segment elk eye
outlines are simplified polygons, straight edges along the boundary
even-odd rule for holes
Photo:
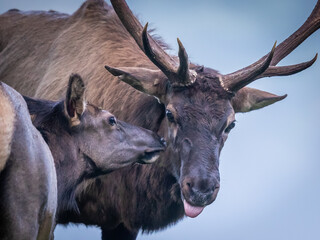
[[[116,125],[116,121],[115,117],[111,116],[108,120],[108,123],[112,126]]]
[[[174,117],[171,111],[170,110],[166,110],[166,115],[169,121],[170,122],[174,122]]]
[[[232,129],[235,127],[235,121],[233,121],[233,122],[229,124],[229,126],[225,129],[225,133],[229,133],[231,130]]]

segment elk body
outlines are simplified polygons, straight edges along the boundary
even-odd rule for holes
[[[159,157],[159,153],[164,150],[164,142],[152,131],[133,126],[124,122],[118,120],[110,113],[86,102],[84,98],[85,87],[82,79],[77,73],[70,76],[66,97],[64,101],[55,102],[51,101],[34,99],[25,97],[29,111],[32,116],[34,125],[40,132],[47,143],[52,153],[54,160],[57,174],[58,192],[57,222],[65,212],[71,212],[78,214],[76,189],[81,185],[81,191],[88,191],[85,187],[88,180],[103,174],[109,173],[117,169],[131,165],[137,162],[144,163],[152,163]]]
[[[320,27],[320,3],[318,2],[312,14],[301,28],[278,46],[274,46],[271,52],[250,66],[230,74],[223,75],[213,69],[189,63],[187,53],[180,41],[178,58],[169,56],[162,48],[160,43],[152,39],[131,12],[123,1],[111,1],[117,14],[104,1],[92,0],[85,3],[71,16],[54,12],[41,12],[25,13],[14,10],[3,14],[0,19],[1,49],[0,80],[9,75],[9,84],[19,89],[26,95],[56,99],[62,95],[67,72],[71,70],[79,73],[88,79],[88,100],[111,110],[121,119],[157,132],[165,137],[168,143],[167,151],[161,155],[157,163],[146,166],[135,166],[114,172],[87,183],[91,187],[86,191],[82,191],[80,186],[77,201],[81,214],[67,213],[59,219],[60,223],[74,222],[102,226],[102,239],[135,239],[139,229],[151,231],[163,228],[177,221],[185,215],[196,217],[204,208],[215,200],[220,187],[219,164],[219,155],[228,134],[234,126],[234,116],[236,112],[246,112],[264,107],[281,100],[285,97],[246,87],[250,82],[263,77],[290,75],[303,70],[312,65],[316,58],[304,63],[288,66],[276,67],[278,63]],[[109,75],[100,67],[106,64]],[[20,41],[20,36],[24,36],[24,41]]]
[[[13,239],[21,240],[24,239],[50,239],[55,222],[55,216],[57,204],[57,186],[56,173],[52,156],[50,150],[39,132],[32,124],[26,104],[21,95],[5,84],[0,83],[0,217],[0,239],[8,240]]]

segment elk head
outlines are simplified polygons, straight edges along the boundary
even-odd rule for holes
[[[165,141],[152,131],[135,126],[116,119],[114,115],[85,101],[85,86],[81,77],[77,74],[72,74],[70,77],[65,100],[58,102],[53,102],[25,97],[30,112],[33,116],[33,122],[36,127],[40,129],[47,139],[51,136],[58,136],[60,143],[58,143],[59,147],[53,146],[55,141],[49,139],[49,145],[52,149],[53,154],[56,159],[68,159],[68,156],[77,151],[81,156],[78,158],[84,158],[88,169],[85,169],[90,176],[94,176],[121,168],[136,163],[149,164],[157,160],[161,151],[165,149]],[[62,151],[56,150],[66,146],[62,146],[65,140],[69,150]],[[42,112],[49,112],[43,116]],[[58,156],[63,153],[65,156]],[[80,159],[77,163],[81,163]]]
[[[109,66],[105,67],[110,73],[142,92],[152,95],[165,105],[166,113],[166,136],[169,144],[167,152],[173,165],[173,173],[179,182],[186,215],[192,217],[199,215],[205,206],[211,203],[215,200],[220,186],[219,181],[219,154],[231,130],[235,125],[235,112],[247,112],[267,106],[285,98],[287,95],[279,96],[256,89],[244,87],[258,78],[266,77],[290,75],[306,69],[315,62],[317,55],[310,61],[294,65],[277,67],[278,62],[291,52],[320,26],[320,6],[319,1],[312,14],[301,28],[278,46],[274,45],[270,53],[251,65],[233,73],[223,75],[212,69],[189,63],[187,52],[178,38],[179,51],[178,58],[169,56],[147,33],[148,24],[143,28],[123,0],[111,0],[114,8],[122,23],[151,62],[157,66],[158,70],[134,67],[113,68]]]

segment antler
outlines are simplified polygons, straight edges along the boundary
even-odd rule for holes
[[[274,53],[276,45],[276,43],[275,43],[269,55],[265,56],[253,64],[247,67],[230,74],[224,75],[221,77],[220,81],[221,81],[224,88],[228,91],[236,91],[240,89],[251,82],[258,76],[264,72],[266,71],[266,70],[269,66],[272,60]]]
[[[289,54],[307,38],[314,32],[319,29],[320,25],[320,0],[318,0],[316,5],[311,14],[302,26],[295,32],[275,48],[273,56],[269,66],[258,74],[256,76],[252,77],[254,74],[247,78],[243,77],[249,72],[255,72],[255,69],[266,59],[268,55],[266,55],[259,60],[253,64],[247,67],[230,74],[224,75],[221,78],[224,86],[227,90],[236,91],[253,81],[263,77],[280,76],[291,75],[299,72],[311,66],[315,62],[317,58],[317,53],[312,60],[298,64],[286,66],[276,66],[279,62]],[[263,70],[262,66],[260,70]]]
[[[114,9],[122,23],[134,39],[140,48],[153,63],[166,75],[172,84],[179,85],[187,85],[193,83],[195,79],[194,75],[189,69],[188,56],[185,49],[178,38],[179,50],[179,57],[180,63],[178,67],[175,60],[164,51],[158,43],[148,36],[147,30],[148,24],[143,28],[131,11],[125,1],[121,0],[111,0]],[[140,35],[142,31],[142,36]]]
[[[291,75],[299,72],[311,66],[317,60],[317,54],[312,60],[294,65],[282,66],[276,66],[279,62],[289,54],[307,38],[320,27],[320,0],[318,1],[311,14],[306,21],[298,30],[276,47],[274,46],[271,52],[249,66],[227,75],[222,75],[220,79],[222,86],[229,91],[236,91],[257,79],[265,77]],[[148,57],[168,78],[172,84],[181,85],[186,85],[191,84],[195,81],[196,75],[189,67],[188,56],[185,49],[178,38],[179,52],[179,57],[180,63],[178,68],[176,61],[164,51],[158,43],[148,36],[147,30],[148,24],[143,28],[131,11],[124,0],[110,0],[113,6],[122,23],[134,39],[140,48]],[[142,37],[139,35],[142,31]]]

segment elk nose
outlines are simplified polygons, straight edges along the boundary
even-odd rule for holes
[[[209,180],[211,179],[203,179],[196,181],[191,181],[193,180],[186,181],[186,184],[191,191],[193,192],[206,193],[213,192],[215,189],[220,187],[220,184],[217,182],[213,182]]]
[[[182,183],[182,191],[185,198],[189,200],[190,203],[194,203],[196,205],[205,205],[209,202],[210,202],[214,201],[218,193],[219,187],[220,189],[220,184],[218,180],[217,179],[213,177],[214,178],[204,178],[200,179],[196,178],[186,178]]]

